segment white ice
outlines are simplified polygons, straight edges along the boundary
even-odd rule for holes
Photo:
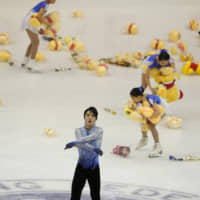
[[[200,162],[173,162],[168,160],[169,155],[200,153],[200,133],[199,129],[200,111],[200,96],[199,92],[200,78],[196,76],[182,76],[178,84],[184,93],[184,99],[170,105],[173,114],[184,119],[182,128],[175,130],[166,128],[162,122],[158,127],[160,138],[164,151],[164,157],[150,160],[147,156],[153,145],[153,140],[149,133],[149,145],[140,151],[133,150],[141,136],[139,124],[127,120],[123,113],[123,105],[128,101],[130,89],[140,85],[141,70],[132,68],[123,68],[115,66],[109,66],[109,71],[107,75],[101,78],[96,76],[94,72],[80,70],[73,62],[68,51],[50,52],[46,50],[47,42],[42,41],[39,50],[44,52],[48,59],[46,64],[41,64],[42,73],[31,73],[23,71],[19,66],[11,67],[4,63],[0,63],[0,98],[3,104],[0,108],[0,179],[72,179],[73,174],[78,155],[76,149],[67,151],[63,150],[65,143],[74,140],[74,129],[83,125],[83,111],[89,106],[96,106],[99,112],[99,118],[96,124],[104,128],[103,147],[104,155],[100,160],[102,178],[103,182],[109,181],[151,186],[167,189],[171,189],[200,195],[200,177],[199,172]],[[190,52],[194,57],[196,61],[200,60],[200,46],[197,36],[187,27],[188,19],[195,18],[199,19],[200,11],[200,0],[167,0],[163,1],[155,0],[87,0],[77,1],[57,0],[56,4],[50,10],[57,10],[61,13],[62,29],[59,35],[66,36],[76,36],[85,43],[88,55],[93,58],[110,57],[118,53],[132,52],[139,51],[144,52],[150,49],[151,39],[160,38],[167,42],[168,47],[174,45],[168,42],[168,33],[173,29],[179,30],[182,36],[182,40],[187,42]],[[19,30],[22,19],[26,13],[38,1],[32,0],[0,0],[0,32],[8,32],[11,37],[11,43],[5,47],[0,45],[0,49],[6,49],[11,51],[14,59],[18,65],[23,58],[25,50],[29,42],[27,35]],[[132,151],[130,158],[126,159],[109,154],[117,144],[124,145],[131,145]],[[139,31],[138,35],[132,36],[122,34],[123,28],[129,22],[138,23]],[[53,128],[59,133],[57,138],[49,138],[43,134],[44,128]],[[82,10],[86,17],[82,19],[72,19],[71,14],[75,10]],[[68,67],[72,67],[72,71],[60,72],[53,72],[54,67]],[[105,106],[118,112],[116,116],[104,111]],[[182,63],[175,56],[177,71],[181,71]]]

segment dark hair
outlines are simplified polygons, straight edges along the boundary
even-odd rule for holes
[[[158,55],[158,59],[159,61],[168,60],[170,59],[170,56],[165,49],[162,49],[160,52],[159,57]]]
[[[133,88],[130,92],[130,96],[138,97],[139,96],[143,96],[144,89],[142,88],[144,87],[141,87],[137,88]]]
[[[96,108],[94,107],[91,107],[87,108],[84,112],[84,119],[86,114],[88,111],[89,111],[93,113],[96,119],[98,118],[98,112]]]

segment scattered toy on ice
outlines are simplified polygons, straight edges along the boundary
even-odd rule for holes
[[[10,52],[6,50],[2,50],[1,52],[0,50],[0,62],[8,62],[10,65],[11,59],[11,53]]]
[[[125,27],[125,28],[128,34],[133,34],[133,35],[138,33],[138,28],[137,24],[133,23],[129,24]]]
[[[177,43],[177,48],[182,52],[186,52],[188,47],[187,48],[187,44],[183,41],[179,40]]]
[[[1,32],[0,35],[0,45],[7,45],[9,42],[9,34],[4,32]]]
[[[83,52],[85,50],[85,46],[83,42],[77,41],[71,41],[70,43],[69,41],[68,48],[69,50],[75,52]]]
[[[84,16],[84,14],[80,11],[74,11],[72,14],[73,17],[76,18],[83,18]]]
[[[169,34],[169,41],[174,42],[178,41],[179,39],[180,41],[181,36],[180,32],[176,30],[172,30]]]
[[[144,59],[145,59],[149,56],[151,56],[156,54],[158,53],[154,50],[151,50],[144,53]]]
[[[189,61],[193,61],[193,59],[194,59],[192,55],[190,54],[187,55],[186,53],[182,52],[181,52],[179,57],[180,59],[180,61],[184,62]]]
[[[118,155],[124,157],[128,157],[131,151],[131,150],[129,146],[125,146],[115,145],[117,146],[113,149],[112,154]]]
[[[85,51],[85,46],[83,42],[79,41],[77,37],[65,37],[64,40],[69,50],[74,53],[79,53]]]
[[[170,53],[173,55],[177,55],[178,53],[177,47],[176,46],[172,46],[170,49]]]
[[[194,31],[197,31],[199,27],[199,23],[194,19],[193,19],[189,21],[189,28]]]
[[[104,108],[105,111],[110,113],[114,115],[116,115],[116,111],[113,110],[108,108]]]
[[[96,69],[96,72],[97,76],[101,77],[105,75],[108,70],[108,66],[104,64],[99,64]]]
[[[45,128],[44,130],[44,134],[49,137],[54,137],[58,135],[54,129],[49,128]]]
[[[53,40],[49,42],[49,44],[48,49],[52,51],[58,51],[62,49],[62,45],[61,41],[57,40]]]
[[[182,73],[185,75],[191,75],[193,74],[200,75],[200,63],[196,63],[189,61],[185,62],[185,63],[182,68]]]
[[[142,61],[143,54],[142,54],[138,52],[134,53],[132,55],[128,53],[125,53],[121,55],[118,53],[114,56],[116,57],[110,58],[103,58],[99,59],[99,61],[104,63],[118,65],[124,67],[132,67],[137,68],[141,65]],[[134,58],[137,57],[138,59]]]
[[[193,154],[195,155],[190,155],[176,156],[171,155],[169,156],[169,160],[176,161],[200,161],[200,155],[199,155]]]
[[[46,61],[46,57],[44,53],[40,52],[37,52],[35,59],[37,62],[45,62]]]
[[[144,54],[140,52],[134,52],[133,54],[133,58],[137,59],[138,60],[143,60],[144,58]]]
[[[166,121],[165,119],[165,124],[168,128],[175,129],[180,128],[182,124],[182,119],[180,118],[178,118],[174,116],[169,116],[171,117],[167,117]]]
[[[154,49],[158,50],[165,49],[165,42],[163,40],[157,39],[153,39],[155,40],[152,40],[151,44],[151,48]]]

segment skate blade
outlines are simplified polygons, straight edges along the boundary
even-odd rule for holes
[[[161,157],[163,154],[162,150],[161,152],[160,152],[157,154],[149,154],[148,158],[149,157],[150,158],[154,158]]]
[[[28,72],[37,73],[41,73],[39,70],[28,67],[26,67],[26,68]]]

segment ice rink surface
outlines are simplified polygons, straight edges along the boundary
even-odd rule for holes
[[[179,130],[167,129],[162,121],[158,127],[161,142],[164,152],[164,157],[153,159],[146,157],[153,147],[153,140],[149,133],[149,145],[140,151],[135,151],[135,146],[141,136],[139,124],[127,120],[123,113],[123,107],[127,102],[130,90],[141,84],[141,70],[132,68],[124,68],[110,65],[108,74],[101,78],[96,76],[94,72],[80,70],[72,60],[68,51],[50,52],[46,50],[47,42],[41,41],[39,50],[44,52],[47,57],[47,62],[41,65],[41,73],[31,73],[20,69],[20,63],[29,42],[26,33],[20,31],[20,25],[24,15],[39,1],[33,0],[0,0],[0,32],[8,32],[12,39],[8,46],[0,46],[0,50],[6,49],[12,52],[13,58],[16,62],[16,66],[12,67],[4,63],[0,63],[0,98],[2,102],[0,109],[0,199],[17,200],[24,199],[29,200],[36,199],[45,200],[64,199],[69,198],[64,194],[70,192],[70,186],[78,155],[76,148],[68,151],[63,150],[65,143],[74,140],[74,129],[83,125],[83,111],[89,106],[96,106],[100,114],[96,124],[104,129],[103,146],[104,155],[100,160],[102,183],[102,190],[103,200],[110,199],[143,200],[171,200],[200,199],[200,176],[199,172],[200,162],[173,162],[168,160],[169,155],[174,155],[200,153],[199,143],[200,139],[199,123],[200,117],[200,96],[199,92],[200,76],[182,76],[177,85],[184,91],[184,98],[180,101],[170,104],[171,113],[183,119],[183,125]],[[150,49],[151,39],[158,38],[166,41],[168,47],[174,45],[168,41],[168,33],[174,29],[181,31],[182,38],[188,45],[188,52],[192,54],[196,61],[200,60],[200,45],[197,37],[187,26],[188,19],[200,19],[200,0],[194,0],[100,0],[75,0],[71,1],[63,0],[57,0],[57,4],[50,6],[50,10],[57,10],[61,13],[62,28],[59,35],[66,36],[76,36],[86,44],[86,54],[95,59],[113,56],[117,53],[122,53],[139,51],[144,52]],[[127,159],[109,154],[117,144],[122,145],[131,145],[131,156]],[[138,23],[139,32],[136,36],[122,34],[123,27],[130,22]],[[54,138],[49,138],[43,134],[44,128],[54,128],[59,135]],[[86,16],[82,19],[73,19],[71,15],[73,10],[81,10]],[[56,72],[52,71],[56,67],[72,67],[72,71]],[[104,111],[105,106],[116,111],[118,115],[112,115]],[[175,56],[177,72],[181,71],[182,63]],[[41,187],[43,188],[41,193],[36,194]],[[83,192],[86,196],[88,188]],[[26,196],[28,190],[31,194]]]

